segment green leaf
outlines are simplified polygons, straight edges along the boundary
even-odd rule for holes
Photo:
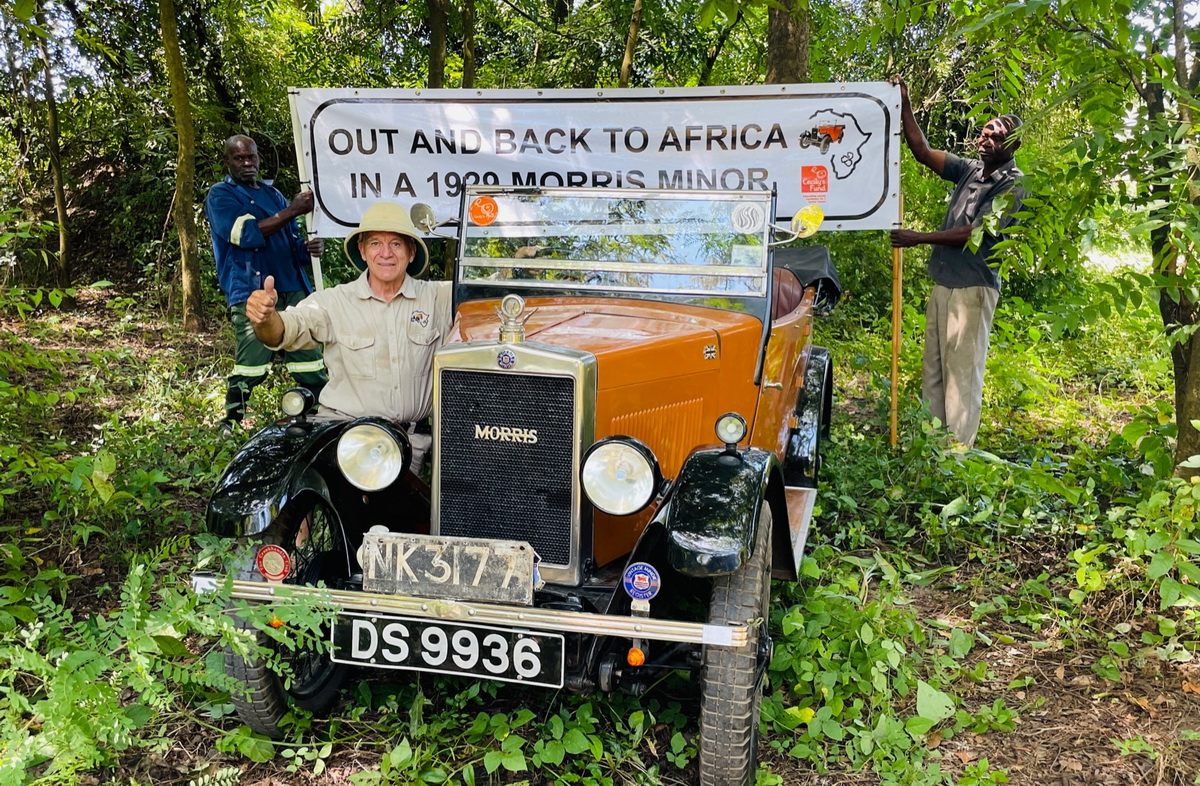
[[[97,454],[93,463],[93,476],[99,476],[105,478],[109,478],[115,473],[117,464],[116,459],[108,450],[101,450]]]
[[[945,693],[933,687],[923,680],[918,680],[917,687],[917,698],[916,702],[917,712],[920,717],[926,718],[936,723],[954,715],[954,703],[951,697]]]
[[[162,635],[153,635],[152,638],[157,646],[158,651],[164,656],[170,658],[187,658],[192,656],[192,654],[180,639],[172,636]]]
[[[960,496],[943,506],[941,513],[941,517],[946,518],[964,513],[968,508],[969,504],[965,496]]]
[[[930,731],[936,724],[933,720],[919,716],[915,716],[908,719],[905,723],[905,731],[915,739],[918,739]]]
[[[35,9],[35,4],[34,0],[16,0],[15,5],[14,12],[17,18],[23,22],[27,22],[33,17]]]
[[[1200,555],[1200,542],[1192,539],[1181,539],[1176,541],[1176,545],[1180,550],[1193,555]]]
[[[254,762],[263,763],[270,761],[275,757],[275,748],[273,743],[264,736],[257,734],[249,734],[239,740],[237,746],[239,753]]]
[[[1131,235],[1143,234],[1165,226],[1168,222],[1160,220],[1151,220],[1139,224],[1130,229],[1129,231]]]
[[[146,724],[155,716],[155,712],[150,708],[142,704],[132,704],[126,706],[123,711],[126,716],[130,721],[133,728],[138,728]]]
[[[540,754],[541,762],[557,765],[561,764],[564,759],[566,752],[565,746],[561,742],[554,740],[545,743]]]
[[[563,743],[567,752],[573,755],[579,754],[589,750],[590,744],[586,736],[579,728],[571,728],[564,736]]]
[[[526,758],[523,752],[519,750],[515,750],[504,753],[502,762],[505,769],[511,772],[521,772],[527,770]]]
[[[1147,569],[1147,575],[1152,579],[1158,579],[1166,575],[1174,567],[1175,561],[1174,557],[1170,552],[1162,551],[1155,553]]]
[[[1176,563],[1176,568],[1181,576],[1187,580],[1193,586],[1200,586],[1200,566],[1188,560],[1181,560]]]
[[[1164,578],[1159,586],[1160,600],[1160,608],[1164,610],[1173,606],[1180,600],[1182,585],[1178,581],[1168,578]]]
[[[958,658],[962,658],[969,654],[975,643],[975,638],[959,628],[954,628],[951,633],[949,651],[952,657]]]
[[[390,766],[394,769],[402,769],[413,760],[413,751],[410,742],[405,738],[389,752],[388,757]]]

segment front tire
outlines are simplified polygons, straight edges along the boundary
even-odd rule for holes
[[[284,687],[283,679],[268,667],[261,657],[243,658],[225,646],[226,675],[242,684],[242,690],[235,690],[231,699],[239,718],[254,731],[274,739],[282,737],[280,722],[288,710],[289,698],[298,706],[317,715],[327,712],[334,702],[348,669],[346,665],[333,663],[325,652],[309,648],[280,652],[289,663],[292,673],[292,684],[290,689]],[[348,577],[345,556],[336,551],[318,551],[310,556],[288,583],[314,585],[321,581],[330,587],[340,586]],[[313,546],[317,544],[319,534],[327,533],[331,522],[328,510],[318,503],[299,517],[308,525]],[[274,640],[245,621],[239,620],[239,627],[253,631],[258,645],[264,647],[279,647]]]
[[[769,645],[767,630],[767,614],[770,591],[769,554],[771,545],[772,518],[769,505],[764,498],[759,518],[754,551],[748,561],[736,572],[716,579],[713,586],[708,623],[715,625],[753,623],[749,642],[743,648],[708,646],[704,647],[700,728],[700,786],[740,786],[754,782],[757,759],[758,732],[763,669],[760,661]]]

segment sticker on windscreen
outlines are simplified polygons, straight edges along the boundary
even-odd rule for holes
[[[744,203],[735,206],[731,213],[730,222],[736,232],[745,234],[758,233],[762,231],[765,223],[765,212],[760,204]]]
[[[469,207],[469,217],[472,222],[479,226],[487,226],[494,222],[498,216],[498,206],[495,200],[489,196],[480,196],[473,200]]]

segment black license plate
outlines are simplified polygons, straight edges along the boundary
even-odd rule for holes
[[[331,629],[333,662],[377,667],[462,675],[555,688],[562,688],[564,681],[564,636],[560,634],[353,612],[341,612]]]

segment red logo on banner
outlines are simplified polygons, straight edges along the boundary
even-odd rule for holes
[[[828,172],[827,167],[820,165],[814,166],[801,166],[801,189],[802,193],[824,193],[828,191]]]

